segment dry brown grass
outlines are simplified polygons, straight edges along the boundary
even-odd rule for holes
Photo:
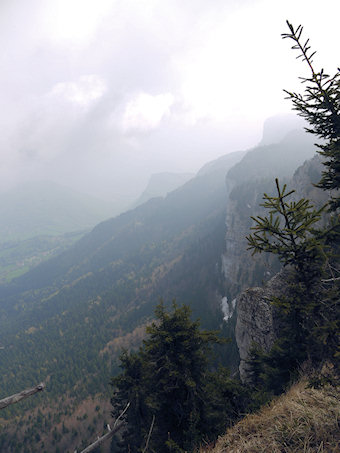
[[[220,437],[214,448],[200,449],[201,453],[255,453],[259,452],[282,453],[331,453],[340,452],[340,392],[338,388],[328,386],[318,390],[306,387],[306,381],[302,381],[293,386],[289,391],[255,414],[249,415],[232,428],[228,430],[225,436]]]

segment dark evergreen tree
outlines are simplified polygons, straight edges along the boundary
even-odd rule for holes
[[[142,349],[137,353],[129,353],[125,350],[120,357],[123,373],[112,379],[112,384],[115,388],[115,392],[111,400],[113,407],[112,415],[116,420],[122,414],[128,403],[129,405],[127,416],[128,423],[123,435],[123,442],[118,442],[118,446],[122,447],[123,451],[133,451],[138,452],[140,447],[145,440],[146,433],[144,428],[148,425],[150,418],[149,409],[147,403],[147,374],[148,370],[144,358],[144,354]],[[123,449],[126,444],[130,450]]]
[[[177,452],[192,451],[199,443],[202,437],[213,438],[219,434],[218,429],[237,419],[239,412],[236,406],[236,401],[242,401],[243,390],[237,382],[230,379],[225,370],[221,369],[213,373],[208,370],[212,345],[223,342],[214,331],[201,331],[199,321],[191,321],[190,316],[191,312],[188,306],[179,307],[173,302],[172,311],[168,311],[162,303],[156,307],[156,321],[146,328],[148,336],[137,353],[123,353],[121,360],[122,374],[112,379],[112,384],[115,390],[112,400],[114,417],[118,415],[129,401],[131,406],[126,415],[127,427],[120,445],[121,451],[142,452],[148,442],[148,452]],[[215,388],[214,383],[223,383],[220,388]],[[219,426],[213,423],[219,417]]]
[[[220,341],[215,332],[209,331],[200,331],[199,321],[191,322],[190,317],[190,310],[188,306],[178,307],[174,303],[173,312],[168,313],[162,303],[156,309],[156,317],[159,322],[154,323],[146,329],[149,337],[144,343],[145,354],[153,369],[153,394],[155,398],[151,398],[151,402],[156,414],[155,433],[158,439],[156,451],[160,451],[171,440],[171,452],[176,444],[185,451],[190,449],[201,439],[198,427],[201,416],[201,409],[204,398],[204,382],[208,367],[208,354],[210,350],[210,345]]]

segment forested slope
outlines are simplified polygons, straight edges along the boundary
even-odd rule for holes
[[[211,252],[215,266],[223,241],[224,205],[225,193],[224,177],[216,178],[214,174],[198,177],[168,196],[165,200],[155,199],[114,219],[103,222],[68,251],[31,271],[7,285],[1,287],[1,340],[2,349],[1,374],[3,392],[8,394],[27,385],[33,380],[42,380],[50,375],[49,391],[54,394],[70,390],[81,379],[88,381],[91,373],[97,374],[103,366],[107,380],[112,371],[109,361],[99,355],[99,351],[112,339],[142,323],[144,318],[151,314],[160,297],[190,297],[188,284],[184,283],[176,285],[174,279],[182,280],[183,274],[174,271],[174,267],[180,263],[189,270],[190,266],[182,263],[195,262],[197,272],[199,264],[203,264],[207,247]],[[224,171],[239,159],[242,155],[230,155]],[[79,391],[83,395],[91,389],[78,386]],[[105,378],[100,376],[101,385],[106,386]],[[171,282],[168,275],[171,269],[172,273]],[[97,390],[98,382],[91,388]],[[17,379],[11,378],[13,372]],[[170,291],[170,287],[178,289]]]

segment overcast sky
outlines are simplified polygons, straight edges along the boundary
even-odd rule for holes
[[[287,31],[285,20],[304,25],[306,38],[310,37],[313,48],[318,51],[314,62],[333,74],[339,62],[339,43],[338,22],[340,15],[340,0],[325,0],[321,3],[312,0],[16,0],[0,0],[0,75],[1,123],[0,146],[1,157],[0,189],[25,180],[50,179],[85,192],[113,198],[124,192],[128,198],[137,197],[151,173],[164,171],[195,172],[206,162],[228,152],[251,147],[260,142],[264,118],[290,110],[289,101],[285,100],[282,89],[299,90],[298,76],[306,74],[305,67],[290,48],[290,43],[281,39],[280,34]]]

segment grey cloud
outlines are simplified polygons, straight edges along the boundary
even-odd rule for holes
[[[237,111],[228,110],[234,101],[221,103],[227,114],[221,120],[195,111],[183,94],[182,67],[191,59],[199,58],[206,43],[217,29],[224,31],[224,20],[235,11],[242,11],[262,2],[243,1],[163,0],[114,2],[99,19],[91,34],[83,40],[70,38],[59,40],[48,30],[47,13],[49,3],[42,0],[18,1],[1,1],[0,12],[0,65],[5,70],[0,72],[0,95],[2,99],[0,149],[1,154],[0,186],[31,179],[51,179],[90,193],[113,198],[120,192],[127,199],[137,197],[151,173],[165,171],[193,172],[207,161],[227,152],[253,145],[260,140],[262,124],[265,114],[260,104],[254,118],[247,114],[253,100],[242,98],[242,91],[261,93],[264,104],[272,94],[266,85],[265,68],[256,68],[256,73],[262,71],[263,86],[231,87],[230,99],[238,89]],[[228,60],[228,46],[237,46],[237,40],[223,43],[225,54],[220,56],[221,64],[227,62],[226,73],[237,71]],[[247,30],[242,29],[238,38],[246,40]],[[244,81],[251,80],[251,73],[239,78]],[[193,73],[192,84],[202,75]],[[262,95],[261,89],[270,92],[268,96]],[[212,79],[209,88],[216,88]],[[280,94],[283,86],[275,88]],[[219,92],[215,90],[214,95],[218,99]]]

